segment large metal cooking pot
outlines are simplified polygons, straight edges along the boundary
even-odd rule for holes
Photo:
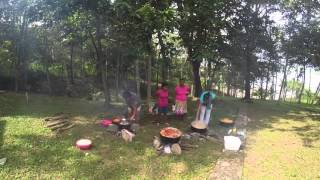
[[[195,122],[194,120],[191,124],[191,130],[195,132],[202,133],[206,133],[207,131],[207,125],[202,122],[203,121],[197,120]]]
[[[182,133],[179,129],[172,127],[167,127],[160,130],[160,139],[162,143],[167,144],[172,144],[177,143],[179,142],[182,135]]]
[[[118,125],[118,130],[121,131],[123,129],[130,130],[131,124],[130,122],[125,119],[122,119],[121,123],[120,121]]]
[[[234,120],[228,118],[224,118],[219,120],[220,124],[221,125],[226,127],[230,127],[234,126],[234,122],[235,124]]]

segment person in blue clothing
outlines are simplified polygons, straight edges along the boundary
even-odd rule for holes
[[[202,92],[200,96],[199,108],[200,112],[199,120],[201,121],[208,126],[210,119],[211,113],[213,109],[213,101],[216,97],[216,95],[212,90],[208,90],[203,92]]]

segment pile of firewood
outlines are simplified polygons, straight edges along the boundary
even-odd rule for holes
[[[44,119],[46,127],[50,128],[53,131],[59,133],[63,131],[67,130],[75,126],[70,120],[68,116],[62,113],[58,113],[60,114],[55,114],[54,116],[50,117],[48,117]]]

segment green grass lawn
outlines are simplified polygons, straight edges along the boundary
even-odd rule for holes
[[[39,95],[33,95],[29,104],[25,102],[24,96],[20,94],[9,93],[0,95],[0,158],[7,157],[7,162],[4,166],[0,166],[0,179],[139,179],[206,179],[212,170],[216,161],[221,155],[222,145],[210,142],[195,142],[201,146],[195,150],[186,151],[180,156],[169,155],[158,156],[152,147],[153,136],[158,135],[160,128],[150,122],[155,118],[151,116],[144,116],[141,129],[132,143],[125,143],[120,139],[109,134],[99,125],[99,117],[102,112],[109,112],[109,116],[116,113],[112,109],[104,109],[101,103],[72,98],[60,97],[51,97]],[[252,104],[248,104],[248,114],[252,121],[249,124],[249,135],[244,166],[244,179],[315,179],[320,178],[320,107],[285,103],[279,104],[269,101],[256,101]],[[70,115],[77,125],[69,131],[57,136],[44,126],[42,118],[58,112],[64,112]],[[217,105],[212,126],[216,126],[218,118],[234,116],[244,104],[238,100],[224,97],[217,101]],[[195,103],[190,101],[189,106],[189,115],[188,120],[182,122],[171,118],[171,125],[186,131],[189,123],[193,120],[196,109]],[[73,146],[78,138],[91,138],[95,145],[91,151],[80,151]]]
[[[252,121],[249,125],[249,137],[247,144],[246,156],[244,166],[244,179],[320,179],[320,106],[314,106],[291,104],[287,104],[283,103],[279,105],[273,102],[266,102],[258,101],[253,104],[249,105],[248,114],[251,117]]]
[[[103,109],[102,104],[79,99],[75,99],[62,97],[51,97],[39,95],[32,95],[29,104],[26,103],[23,95],[10,93],[0,95],[0,157],[7,157],[7,162],[4,166],[0,166],[0,179],[121,179],[206,179],[212,170],[217,159],[221,155],[222,145],[210,142],[196,142],[201,146],[193,150],[183,152],[180,156],[169,155],[158,156],[152,147],[153,136],[158,135],[160,128],[150,122],[154,117],[146,116],[141,123],[142,127],[135,138],[134,142],[127,144],[120,139],[109,134],[98,124],[99,120],[99,115],[103,112],[108,112],[114,114],[107,109]],[[44,126],[42,118],[58,112],[64,112],[70,115],[77,125],[69,131],[57,136]],[[214,115],[215,119],[235,113],[238,105],[231,99],[226,99],[219,102],[217,109],[221,109]],[[79,150],[74,147],[75,141],[80,138],[89,138],[93,140],[94,146],[92,150],[84,152]],[[171,122],[172,125],[187,131],[189,122],[193,120],[193,115],[195,112],[195,103],[191,102],[189,107],[190,111],[190,117],[187,121],[181,122],[176,120]]]

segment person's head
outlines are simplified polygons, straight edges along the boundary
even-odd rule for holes
[[[184,79],[182,78],[180,78],[179,83],[180,86],[184,86]]]
[[[168,84],[166,82],[162,82],[161,85],[162,90],[163,89],[167,89]]]
[[[157,86],[157,88],[161,88],[162,87],[162,83],[158,83]]]
[[[131,93],[127,90],[125,90],[122,94],[123,97],[126,101],[131,95]]]

